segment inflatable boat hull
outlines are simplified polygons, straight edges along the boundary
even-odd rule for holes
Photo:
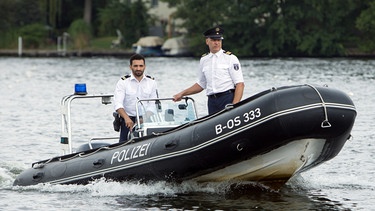
[[[187,180],[193,180],[199,182],[212,182],[233,180],[244,181],[255,181],[267,184],[272,183],[284,184],[294,175],[307,170],[335,157],[340,151],[349,138],[356,116],[356,111],[352,100],[343,92],[325,87],[315,87],[307,85],[301,85],[267,90],[215,114],[201,118],[162,133],[133,139],[132,143],[120,144],[120,143],[86,151],[53,158],[35,163],[16,178],[14,185],[34,185],[40,183],[65,184],[85,184],[93,180],[103,177],[117,181],[140,180],[140,181],[157,180],[181,182]]]

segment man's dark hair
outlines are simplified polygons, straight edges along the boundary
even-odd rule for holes
[[[132,61],[135,60],[143,60],[145,65],[145,60],[144,56],[143,56],[140,54],[133,54],[130,58],[130,65],[132,65]]]

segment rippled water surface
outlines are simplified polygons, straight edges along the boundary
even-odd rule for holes
[[[0,88],[1,92],[0,119],[0,210],[310,210],[375,210],[375,145],[375,104],[375,60],[338,59],[241,59],[246,84],[244,97],[248,97],[264,90],[280,86],[302,84],[324,85],[341,90],[349,94],[355,103],[358,114],[352,133],[353,139],[347,142],[337,157],[313,169],[295,177],[278,192],[250,183],[235,187],[226,183],[196,184],[187,182],[180,184],[168,184],[163,182],[147,183],[138,183],[98,181],[88,185],[39,185],[28,187],[12,187],[13,179],[24,169],[31,167],[31,163],[59,155],[60,151],[60,101],[63,96],[73,93],[74,83],[87,83],[88,93],[112,93],[119,77],[128,73],[128,59],[104,58],[0,58]],[[198,58],[147,58],[147,73],[157,79],[160,97],[168,97],[195,83],[198,64]],[[117,135],[112,128],[112,105],[103,107],[100,103],[94,101],[81,105],[73,105],[73,132],[83,142],[94,136],[106,136]],[[197,103],[200,117],[207,114],[205,93],[201,93],[193,96]],[[74,129],[79,126],[79,131]]]

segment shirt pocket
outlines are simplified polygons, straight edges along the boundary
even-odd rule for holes
[[[137,88],[139,87],[135,86],[128,86],[126,90],[126,96],[132,98],[136,97],[137,93]]]
[[[206,65],[208,66],[204,66],[202,69],[202,72],[205,73],[210,70],[210,66]]]
[[[203,75],[207,78],[209,78],[211,74],[211,67],[209,66],[204,66],[202,69],[202,71]]]
[[[217,64],[217,68],[220,69],[227,69],[225,70],[229,69],[229,65],[225,64]]]
[[[225,76],[224,77],[228,75],[229,71],[229,65],[225,64],[217,64],[216,70],[215,73],[216,77],[221,77]]]
[[[145,98],[149,98],[152,94],[152,87],[148,85],[147,86],[143,86],[142,89],[142,97]]]

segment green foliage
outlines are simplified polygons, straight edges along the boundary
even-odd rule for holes
[[[107,43],[109,43],[113,42],[111,41],[117,38],[115,37],[109,36],[111,37],[105,37],[93,38],[90,43],[90,49],[111,49],[111,46]]]
[[[375,2],[370,2],[367,9],[363,11],[356,21],[356,25],[358,29],[362,32],[362,35],[365,39],[360,40],[359,43],[360,48],[366,52],[371,52],[375,51],[375,39],[374,41],[375,33]]]
[[[0,3],[1,12],[0,13],[0,32],[6,31],[12,28],[16,28],[38,22],[41,23],[43,15],[41,10],[37,1],[13,0],[1,0]]]
[[[148,35],[148,31],[149,25],[148,21],[150,20],[150,17],[147,12],[148,10],[144,4],[142,0],[139,0],[131,4],[131,14],[130,16],[131,28],[127,29],[123,29],[125,30],[125,36],[136,41],[141,37]]]
[[[47,40],[48,36],[48,32],[45,27],[41,24],[36,23],[34,24],[27,25],[25,26],[20,28],[19,33],[23,40],[23,46],[27,48],[35,48],[44,47],[45,41]]]
[[[226,12],[231,5],[233,4],[232,1],[222,0],[211,1],[201,0],[177,1],[169,0],[171,1],[167,1],[169,4],[176,5],[177,9],[175,16],[184,20],[182,27],[186,28],[188,32],[188,37],[190,40],[190,46],[196,54],[196,55],[200,55],[207,51],[208,49],[204,41],[203,32],[207,29],[211,27],[219,25],[223,26],[224,21],[226,18]]]
[[[116,29],[119,29],[123,35],[125,43],[125,45],[129,47],[139,39],[139,38],[148,34],[148,22],[150,18],[147,13],[147,9],[143,3],[143,2],[139,0],[133,3],[129,4],[122,3],[117,0],[113,0],[103,9],[99,9],[99,21],[100,19],[99,34],[102,36],[117,36]]]
[[[13,48],[17,47],[18,43],[18,38],[19,34],[16,30],[12,29],[9,30],[5,32],[0,32],[0,38],[1,36],[0,43],[0,48]]]
[[[301,33],[301,39],[297,44],[297,53],[309,56],[318,56],[322,55],[329,56],[339,56],[345,54],[343,44],[347,35],[347,30],[351,30],[350,20],[345,18],[351,10],[354,0],[348,0],[336,1],[332,0],[326,1],[311,1],[305,0],[303,3],[303,8],[309,11],[298,20],[300,26],[299,30]],[[344,7],[341,5],[347,5]]]
[[[0,1],[0,6],[1,10],[0,15],[0,32],[4,33],[8,30],[12,28],[16,24],[14,18],[15,14],[12,10],[15,6],[16,2],[12,0],[2,0],[4,1]]]
[[[77,19],[79,20],[75,20],[70,26],[68,31],[73,41],[74,48],[82,50],[83,48],[88,47],[90,42],[91,36],[91,30],[90,25],[86,23],[83,19]]]
[[[355,0],[288,0],[284,1],[276,0],[239,0],[233,1],[219,0],[215,1],[195,0],[186,1],[180,0],[162,0],[177,7],[176,17],[185,20],[184,25],[188,32],[194,52],[202,52],[202,46],[205,46],[201,32],[210,27],[216,25],[222,26],[225,30],[224,35],[223,48],[231,51],[240,56],[249,56],[253,55],[262,56],[339,56],[345,54],[345,46],[348,42],[352,42],[358,34],[354,24],[356,19],[366,4]],[[375,18],[369,18],[363,22],[367,23]],[[375,11],[368,11],[369,15],[374,14]]]
[[[116,35],[116,31],[115,31],[118,27],[122,27],[122,28],[127,26],[127,22],[125,17],[124,19],[124,15],[130,13],[130,8],[128,4],[123,4],[118,1],[112,1],[103,9],[99,9],[99,18],[100,22],[99,31],[99,35],[103,36],[106,35]]]
[[[11,48],[17,46],[17,42],[19,34],[18,31],[19,28],[35,23],[41,24],[42,17],[43,15],[41,10],[37,1],[13,0],[0,0],[0,6],[1,10],[0,15],[0,48]],[[28,35],[31,40],[29,44],[35,47],[41,45],[43,41],[35,41],[37,35],[40,31],[37,32],[31,32],[32,34]],[[28,26],[23,30],[28,30]]]
[[[161,0],[178,9],[173,16],[183,20],[182,27],[186,29],[193,52],[199,55],[208,51],[202,34],[207,28],[219,25],[225,29],[224,35],[223,48],[231,51],[240,56],[338,56],[345,55],[346,51],[359,49],[368,52],[375,52],[375,0],[369,0],[236,0],[217,0],[213,1],[201,0]],[[22,33],[24,44],[34,48],[43,47],[47,39],[52,40],[68,29],[76,48],[82,49],[89,46],[92,34],[107,37],[117,37],[116,29],[121,30],[125,43],[124,47],[129,47],[141,37],[148,35],[148,30],[152,20],[145,5],[147,1],[139,0],[92,0],[92,25],[88,25],[81,21],[74,21],[83,18],[85,1],[81,0],[0,0],[0,48],[12,48],[17,46],[17,38]],[[48,32],[45,28],[47,25],[51,27]]]

